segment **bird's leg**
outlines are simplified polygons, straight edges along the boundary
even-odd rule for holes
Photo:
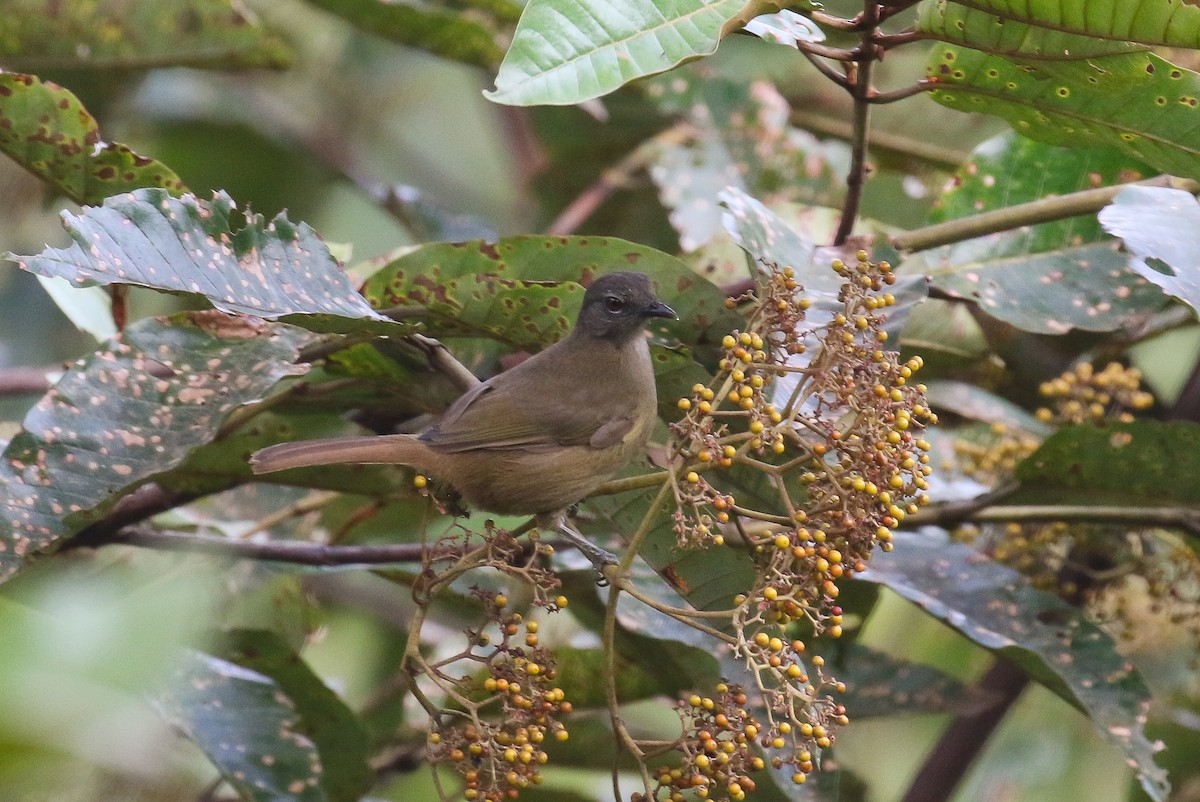
[[[605,573],[605,566],[619,564],[619,559],[613,554],[595,545],[573,529],[567,524],[565,515],[558,515],[552,520],[544,520],[539,517],[539,527],[552,528],[578,549],[593,565],[599,574],[601,584],[607,584],[607,579]]]

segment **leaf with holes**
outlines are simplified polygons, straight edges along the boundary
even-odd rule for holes
[[[21,432],[14,436],[0,458],[0,580],[8,577],[37,552],[50,549],[104,515],[116,502],[152,478],[161,477],[215,437],[227,415],[238,406],[260,400],[278,380],[296,371],[292,363],[313,335],[294,327],[272,326],[209,312],[143,321],[70,368],[62,378],[26,415]]]
[[[1037,451],[1025,459],[1017,468],[1017,477],[1022,486],[1013,499],[1014,503],[1037,504],[1041,503],[1144,507],[1200,506],[1200,485],[1194,480],[1200,473],[1200,425],[1190,422],[1139,421],[1131,423],[1111,423],[1101,427],[1086,425],[1067,426],[1050,436]]]
[[[331,799],[322,785],[323,769],[321,757],[313,741],[301,733],[302,719],[289,695],[272,678],[216,656],[190,651],[182,657],[169,687],[154,701],[162,715],[202,750],[242,799],[254,802],[326,802]]]
[[[496,90],[484,93],[492,101],[512,105],[569,105],[600,97],[634,80],[667,70],[685,61],[714,53],[723,35],[738,30],[758,14],[782,4],[741,0],[605,0],[585,3],[574,0],[532,0],[526,6],[496,79]]]
[[[918,4],[916,30],[938,39],[989,53],[1033,60],[1085,60],[1094,57],[1149,49],[1136,43],[1099,37],[1095,35],[1056,27],[1041,27],[1034,23],[1006,16],[1002,18],[983,10],[948,0],[934,0]]]
[[[365,283],[362,293],[375,309],[404,307],[442,336],[482,336],[498,340],[513,347],[537,350],[562,337],[571,328],[585,293],[580,281],[588,283],[597,275],[615,270],[634,270],[648,274],[655,283],[659,297],[676,310],[680,320],[655,324],[655,330],[688,344],[717,343],[741,318],[724,307],[724,297],[718,289],[676,258],[655,249],[614,238],[517,236],[490,243],[481,241],[453,244],[438,243],[422,246],[388,263]]]
[[[953,297],[974,299],[985,312],[1029,332],[1060,334],[1075,328],[1106,331],[1140,319],[1167,300],[1162,293],[1143,277],[1127,267],[1113,240],[1106,236],[1094,217],[1087,215],[992,234],[914,254],[905,263],[905,269],[927,273],[938,287]],[[1009,132],[982,143],[941,194],[933,222],[953,220],[1051,196],[1145,178],[1153,172],[1147,166],[1112,148],[1064,148],[1037,142]]]
[[[58,3],[48,6],[45,0],[5,0],[5,14],[0,17],[0,62],[31,71],[94,69],[144,69],[175,66],[226,68],[286,67],[291,60],[290,50],[281,40],[267,32],[252,15],[230,0],[176,0],[166,3],[143,0],[95,0],[85,3]]]
[[[382,318],[359,296],[319,236],[305,223],[293,223],[282,213],[269,222],[247,211],[245,226],[234,231],[232,217],[237,207],[225,192],[217,192],[209,203],[189,195],[176,199],[163,190],[145,189],[105,199],[103,206],[85,209],[80,215],[63,212],[64,226],[76,243],[65,249],[48,248],[37,256],[5,255],[30,273],[64,278],[79,286],[130,284],[156,289],[204,296],[220,311],[284,320],[321,332],[373,331],[390,334],[404,334],[412,327]]]
[[[1122,40],[1187,48],[1200,48],[1200,9],[1181,0],[957,0],[965,5],[991,12],[1002,18],[1005,24],[1016,21],[1103,39]]]
[[[1004,117],[1018,132],[1046,143],[1071,147],[1115,147],[1160,171],[1183,177],[1200,178],[1200,76],[1149,53],[1137,52],[1069,62],[1033,61],[1022,63],[953,45],[939,45],[932,50],[927,68],[933,100],[961,111],[990,113]]]
[[[1195,197],[1185,191],[1166,188],[1127,187],[1099,215],[1099,221],[1108,232],[1124,240],[1125,248],[1129,253],[1129,266],[1142,277],[1200,312],[1200,208]],[[1166,270],[1158,269],[1157,265],[1165,265]]]
[[[1169,788],[1164,770],[1155,765],[1153,757],[1158,748],[1145,737],[1144,727],[1150,702],[1149,690],[1133,666],[1119,654],[1112,639],[1084,617],[1083,612],[1053,595],[1033,588],[1023,576],[964,545],[952,542],[943,533],[925,529],[923,534],[897,533],[894,552],[877,555],[859,579],[884,585],[914,603],[982,647],[1020,666],[1025,672],[1089,717],[1101,735],[1125,755],[1147,794],[1157,802],[1164,800]]]
[[[0,71],[0,151],[78,204],[98,203],[105,197],[139,187],[161,187],[176,195],[186,190],[177,174],[161,162],[138,155],[124,145],[102,142],[96,121],[71,92],[62,87],[34,76]],[[0,14],[0,41],[3,41],[3,20],[12,16]]]

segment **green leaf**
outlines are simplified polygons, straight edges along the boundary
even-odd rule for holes
[[[1018,429],[1040,437],[1046,437],[1054,431],[1054,427],[1039,420],[1032,414],[1008,400],[970,383],[950,380],[934,380],[927,383],[926,397],[932,406],[937,409],[949,411],[966,418],[993,424],[1001,424],[1009,428]]]
[[[1084,60],[1100,56],[1148,49],[1136,43],[1103,38],[1098,35],[1054,27],[1042,27],[1007,16],[1000,17],[952,0],[934,0],[918,4],[916,30],[939,39],[989,53],[1031,60]]]
[[[1148,795],[1158,802],[1165,799],[1169,788],[1165,771],[1154,764],[1155,746],[1143,733],[1151,696],[1141,676],[1117,651],[1114,642],[1077,609],[1051,594],[1034,589],[1021,574],[988,559],[967,546],[949,541],[945,534],[926,529],[927,534],[897,533],[895,552],[877,555],[859,579],[882,584],[920,607],[982,647],[1018,665],[1033,678],[1085,713],[1101,735],[1125,755]]]
[[[1200,425],[1189,422],[1138,421],[1133,423],[1111,423],[1102,427],[1080,425],[1064,427],[1047,439],[1038,450],[1017,467],[1017,477],[1023,487],[1013,498],[1014,503],[1038,503],[1149,507],[1168,505],[1200,505],[1200,485],[1195,480],[1200,474]]]
[[[323,770],[320,787],[332,802],[356,802],[373,784],[374,776],[368,766],[369,748],[367,730],[341,699],[330,689],[278,635],[264,630],[235,630],[225,634],[221,656],[269,678],[292,703],[301,719],[295,731],[311,740],[318,749]]]
[[[26,416],[22,431],[12,438],[0,459],[0,580],[8,577],[37,552],[46,550],[98,519],[119,500],[153,477],[162,480],[195,449],[215,438],[227,414],[239,406],[259,400],[277,381],[295,370],[292,364],[312,335],[292,327],[271,327],[210,312],[142,321],[86,359],[78,361]]]
[[[1143,318],[1147,311],[1163,304],[1166,298],[1149,282],[1127,267],[1113,240],[1106,236],[1093,216],[1081,216],[988,235],[915,254],[905,262],[905,269],[929,274],[935,285],[953,297],[974,299],[985,312],[1025,331],[1060,335],[1074,328],[1107,331]],[[1151,169],[1112,148],[1064,148],[1037,142],[1008,132],[981,144],[943,192],[933,222],[945,222],[1038,199],[1148,177]]]
[[[122,144],[102,142],[96,121],[71,92],[62,87],[34,76],[0,71],[0,151],[78,204],[98,203],[105,197],[140,187],[162,187],[174,194],[185,191],[182,181],[172,170],[158,161],[140,156]],[[3,21],[16,15],[0,14],[0,43],[4,40]]]
[[[172,66],[207,67],[223,69],[257,67],[285,68],[291,62],[291,50],[280,40],[266,32],[240,2],[235,5],[231,0],[175,0],[169,4],[151,0],[103,0],[49,4],[43,0],[6,0],[4,15],[0,16],[0,63],[32,71],[71,69],[143,69]]]
[[[1200,47],[1200,9],[1181,0],[959,0],[965,5],[992,12],[1003,18],[1005,23],[1015,20],[1093,37],[1192,48]]]
[[[307,0],[310,4],[337,15],[363,30],[403,45],[420,49],[445,58],[490,69],[499,65],[504,55],[504,45],[520,12],[520,6],[505,0],[491,4],[486,13],[480,4],[472,4],[471,14],[467,14],[430,4],[411,4],[404,2],[380,2],[376,0]]]
[[[442,336],[481,336],[496,339],[513,347],[537,350],[559,339],[571,328],[585,292],[579,283],[611,270],[626,269],[646,273],[655,281],[660,298],[677,310],[679,321],[656,324],[656,329],[689,344],[716,343],[737,324],[738,316],[725,308],[722,292],[676,258],[655,249],[614,238],[518,236],[504,238],[494,243],[478,241],[454,244],[438,243],[422,246],[387,264],[366,282],[362,292],[373,308],[409,307]]]
[[[685,61],[714,53],[722,36],[740,28],[760,11],[779,5],[738,0],[606,0],[584,3],[574,0],[532,0],[526,6],[496,80],[496,90],[484,93],[492,101],[512,105],[569,105],[600,97],[631,81],[667,70]]]
[[[1071,147],[1115,147],[1161,171],[1184,177],[1200,178],[1200,76],[1149,53],[1140,52],[1099,57],[1082,62],[1018,62],[953,45],[934,47],[926,70],[934,86],[930,94],[938,102],[961,111],[992,113],[1006,118],[1018,132],[1047,143]]]
[[[847,686],[847,690],[837,695],[837,702],[844,705],[853,720],[906,714],[946,712],[959,713],[986,706],[991,700],[981,691],[931,667],[906,661],[857,643],[845,645],[817,639],[814,643],[828,670]]]
[[[1200,209],[1194,196],[1187,192],[1169,188],[1129,187],[1121,191],[1110,205],[1100,212],[1099,221],[1109,233],[1122,238],[1129,255],[1129,264],[1140,276],[1191,306],[1195,310],[1200,310]],[[1159,264],[1165,264],[1166,270],[1156,269]],[[1149,260],[1157,260],[1155,265],[1150,265]]]
[[[325,802],[331,799],[322,786],[324,767],[314,741],[301,733],[302,719],[283,688],[268,676],[214,656],[192,651],[184,655],[169,687],[156,702],[163,716],[199,747],[244,801],[251,802]]]
[[[23,269],[40,275],[64,277],[77,286],[125,284],[205,296],[219,311],[285,320],[319,331],[376,331],[393,334],[406,333],[411,327],[380,317],[357,293],[318,235],[304,223],[294,224],[282,213],[266,224],[261,216],[245,212],[246,224],[235,232],[231,218],[237,207],[227,194],[218,191],[208,203],[189,195],[176,199],[163,190],[146,189],[106,199],[103,206],[85,209],[81,215],[63,212],[64,226],[76,243],[67,249],[48,248],[37,256],[6,255]]]

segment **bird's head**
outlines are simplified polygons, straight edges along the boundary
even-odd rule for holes
[[[652,283],[647,275],[638,272],[620,271],[598,276],[587,289],[576,326],[577,334],[618,342],[622,342],[639,333],[651,318],[676,318],[676,312],[656,297]]]

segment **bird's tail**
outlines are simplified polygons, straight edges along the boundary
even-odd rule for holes
[[[252,469],[257,475],[295,468],[333,464],[401,464],[422,467],[428,462],[429,448],[410,434],[331,438],[273,445],[255,452],[250,459]]]

